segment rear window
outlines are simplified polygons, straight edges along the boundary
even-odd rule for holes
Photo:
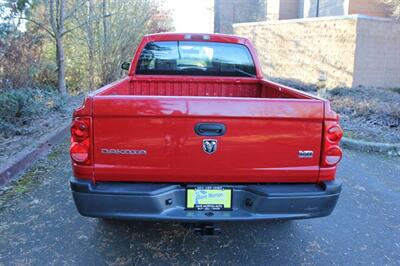
[[[210,42],[174,41],[163,41],[161,42],[151,42],[146,45],[141,54],[136,69],[136,74],[159,75],[188,75],[211,76],[256,77],[256,72],[254,62],[248,49],[243,45],[237,44]]]

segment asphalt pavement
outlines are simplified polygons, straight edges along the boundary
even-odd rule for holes
[[[343,191],[335,210],[330,217],[282,222],[277,221],[244,223],[221,223],[222,235],[217,237],[200,237],[178,223],[160,222],[112,221],[82,217],[76,211],[69,189],[68,179],[71,173],[67,141],[59,146],[47,157],[38,162],[11,188],[0,192],[0,265],[136,265],[154,264],[215,265],[225,264],[232,265],[400,265],[400,158],[345,150],[345,157],[340,166],[338,176],[343,182]]]

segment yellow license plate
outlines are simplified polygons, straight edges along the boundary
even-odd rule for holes
[[[187,188],[186,193],[186,208],[190,210],[209,211],[228,210],[232,209],[232,188],[216,187],[209,187],[205,186],[203,187],[197,186],[199,187],[191,187]]]

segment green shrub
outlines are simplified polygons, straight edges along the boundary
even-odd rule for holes
[[[24,127],[29,126],[32,120],[45,116],[52,112],[62,112],[66,104],[66,99],[52,89],[19,89],[17,90],[0,90],[0,131],[3,135],[18,134],[23,134],[24,130]]]

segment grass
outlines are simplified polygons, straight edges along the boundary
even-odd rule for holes
[[[20,177],[15,180],[11,182],[11,184],[2,190],[0,190],[0,210],[6,207],[8,201],[21,195],[30,192],[43,182],[43,180],[49,177],[48,173],[59,164],[53,162],[59,160],[62,154],[67,148],[67,142],[64,143],[54,146],[50,152],[46,157],[40,159],[36,162],[23,173]]]

